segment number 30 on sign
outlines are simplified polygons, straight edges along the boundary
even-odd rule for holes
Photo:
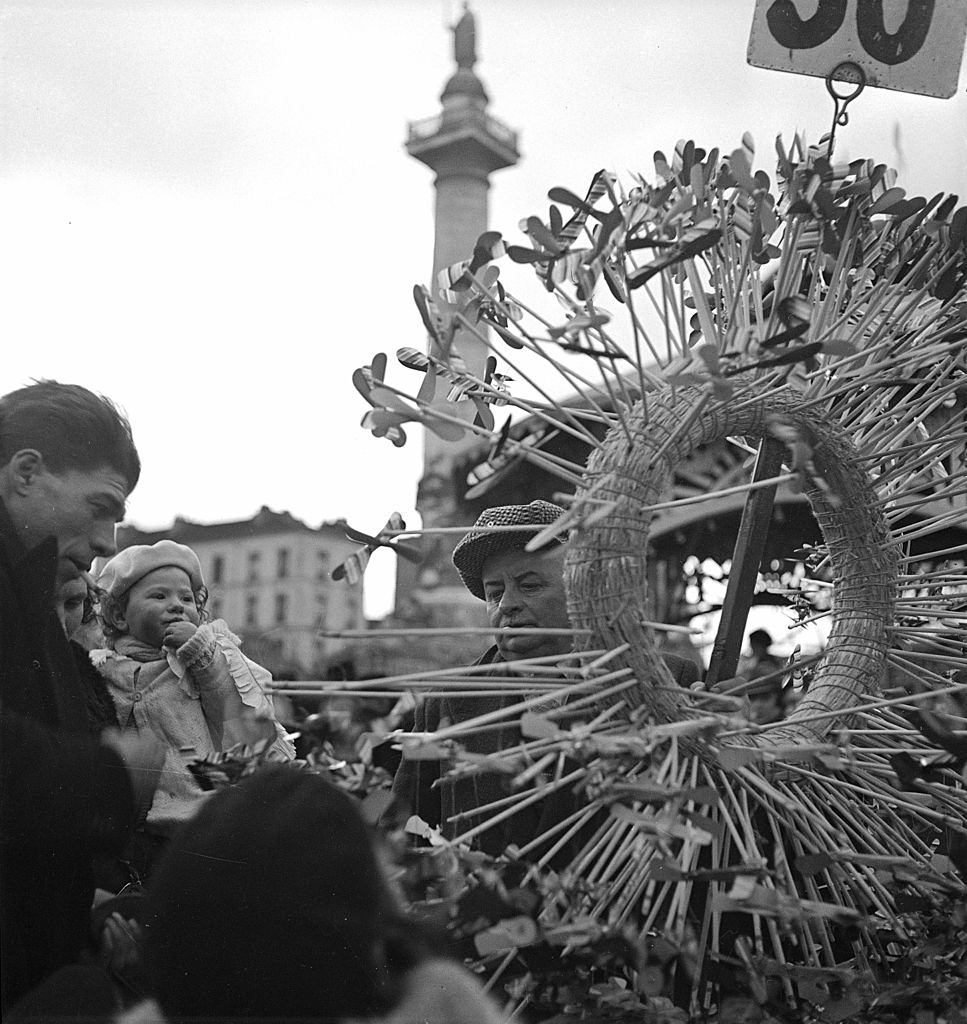
[[[867,85],[946,98],[955,94],[967,30],[967,0],[756,0],[747,59],[753,66],[826,78],[839,63],[851,62],[863,69]],[[853,81],[848,72],[834,76]]]

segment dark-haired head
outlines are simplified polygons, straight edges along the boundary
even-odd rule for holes
[[[360,816],[355,799],[315,774],[284,766],[265,769],[214,796],[177,836],[161,862],[152,885],[156,916],[147,945],[156,997],[170,1020],[201,1018],[321,1021],[373,1016],[387,1011],[396,995],[386,961],[384,934],[397,913],[387,892],[365,823]]]
[[[7,464],[18,451],[30,449],[40,452],[48,469],[57,474],[72,470],[85,472],[109,466],[121,474],[128,483],[128,491],[133,490],[140,476],[140,462],[128,420],[110,400],[78,385],[63,384],[52,380],[42,380],[0,397],[0,464]]]
[[[772,645],[772,638],[769,632],[763,629],[755,629],[749,635],[749,642],[750,646],[753,650],[766,649]]]
[[[108,557],[116,553],[115,526],[125,516],[126,500],[140,474],[140,465],[127,420],[111,402],[79,386],[42,381],[0,397],[0,499],[17,539],[27,551],[51,540],[56,543],[58,585],[90,569],[95,557]]]

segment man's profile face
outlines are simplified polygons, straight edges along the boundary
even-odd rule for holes
[[[7,504],[9,514],[25,546],[30,549],[52,534],[58,541],[58,584],[89,570],[95,557],[108,557],[116,553],[115,526],[124,517],[125,503],[129,489],[126,478],[118,470],[107,466],[94,470],[65,470],[54,474],[41,461],[31,469],[28,480]]]
[[[486,560],[481,575],[490,624],[495,629],[506,627],[542,627],[558,629],[570,629],[563,579],[564,549],[558,546],[551,552],[543,554],[512,550],[496,553]],[[496,644],[504,661],[566,653],[572,649],[573,637],[558,635],[546,636],[525,634],[514,636],[497,635]]]

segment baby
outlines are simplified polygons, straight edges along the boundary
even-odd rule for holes
[[[109,649],[91,651],[91,661],[108,685],[122,729],[152,730],[167,746],[163,771],[143,826],[148,835],[163,841],[179,823],[192,816],[203,796],[186,766],[189,762],[252,740],[257,727],[273,740],[267,756],[276,760],[292,760],[295,750],[276,720],[264,686],[271,681],[270,673],[241,654],[238,640],[221,619],[208,623],[205,605],[208,595],[197,556],[190,548],[165,539],[155,544],[128,547],[108,562],[99,575],[100,618]]]

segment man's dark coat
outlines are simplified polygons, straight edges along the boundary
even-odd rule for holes
[[[493,772],[484,772],[454,779],[445,777],[445,762],[426,760],[402,760],[394,778],[393,793],[398,802],[431,825],[440,826],[445,837],[453,839],[497,812],[465,817],[453,822],[449,820],[455,814],[465,814],[509,795],[506,777]],[[578,809],[579,799],[566,787],[529,806],[479,835],[478,846],[490,855],[499,856],[509,844],[524,846]],[[521,697],[496,694],[486,696],[429,698],[418,705],[413,728],[414,732],[429,732],[518,703]],[[521,742],[518,720],[506,719],[500,727],[459,738],[461,745],[474,755],[492,754]],[[699,679],[699,671],[694,662],[667,653],[663,657],[677,684],[686,687]],[[496,647],[492,647],[476,664],[487,665],[499,660]]]
[[[77,664],[54,611],[58,548],[53,537],[25,552],[0,501],[0,957],[0,1004],[4,1009],[60,966],[76,961],[86,941],[93,890],[92,860],[93,854],[120,850],[134,816],[133,799],[122,759],[91,736]]]

